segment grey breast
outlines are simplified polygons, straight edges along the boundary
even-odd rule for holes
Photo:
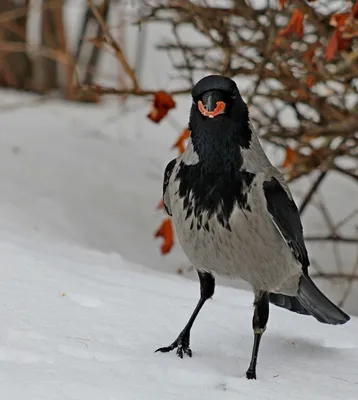
[[[249,200],[251,207],[251,212],[235,207],[229,221],[232,231],[227,230],[219,223],[215,215],[208,219],[206,214],[202,215],[202,226],[207,222],[208,229],[198,228],[197,224],[192,222],[193,216],[186,219],[186,214],[183,210],[183,200],[178,197],[178,182],[172,180],[171,187],[171,199],[173,219],[179,241],[184,251],[189,259],[197,269],[210,271],[223,276],[243,279],[252,285],[254,289],[274,291],[279,289],[283,282],[298,271],[299,267],[291,252],[266,211],[266,202],[260,184],[262,188],[263,174],[257,174],[249,193]]]

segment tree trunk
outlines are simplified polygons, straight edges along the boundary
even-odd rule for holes
[[[27,36],[26,34],[28,1],[17,1],[16,3],[12,0],[0,0],[0,86],[5,87],[9,87],[28,91],[31,87],[32,69],[32,63],[26,51],[26,44]],[[13,11],[15,16],[10,16]]]
[[[70,63],[70,57],[66,50],[66,45],[64,29],[63,12],[63,0],[43,0],[43,4],[41,28],[41,49],[42,53],[36,58],[36,75],[34,85],[35,90],[42,93],[47,93],[60,87],[59,78],[59,66]]]
[[[101,40],[102,30],[95,17],[92,12],[91,8],[88,5],[85,13],[77,44],[75,59],[76,66],[80,65],[84,70],[84,77],[80,77],[81,82],[85,85],[90,86],[94,83],[101,54],[102,46]],[[76,94],[72,96],[74,100],[89,102],[100,102],[100,96],[92,91],[91,90],[87,91],[82,90],[80,94]],[[110,12],[111,0],[103,0],[101,4],[97,8],[103,19],[107,24]],[[97,29],[95,37],[98,39],[98,43],[92,45],[89,51],[85,51],[90,47],[83,39],[90,36],[87,32],[93,28]]]
[[[86,75],[84,81],[85,84],[89,85],[93,84],[93,79],[97,71],[98,61],[99,63],[100,52],[101,48],[98,46],[93,46],[91,55],[87,65],[86,71]],[[110,7],[110,0],[104,0],[102,4],[100,9],[103,19],[107,24],[109,15]],[[102,29],[97,22],[97,38],[101,37]]]

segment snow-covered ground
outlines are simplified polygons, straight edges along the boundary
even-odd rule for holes
[[[309,317],[300,316],[272,307],[269,326],[262,342],[258,366],[258,381],[247,381],[245,375],[251,352],[252,340],[251,321],[252,313],[252,294],[237,289],[218,287],[215,296],[205,305],[193,329],[192,336],[193,358],[180,360],[174,353],[163,354],[153,353],[157,347],[171,343],[185,323],[198,299],[198,284],[182,277],[166,275],[134,264],[117,254],[110,254],[63,244],[51,245],[45,240],[27,239],[9,235],[0,241],[0,317],[1,321],[0,342],[0,376],[1,398],[5,400],[89,400],[214,399],[337,399],[356,399],[358,391],[358,322],[354,319],[340,327],[322,325]]]
[[[162,257],[159,251],[159,242],[154,240],[153,233],[165,214],[155,209],[161,197],[163,171],[167,161],[177,154],[169,149],[175,138],[175,134],[167,121],[156,127],[144,117],[150,105],[143,101],[131,103],[126,114],[120,112],[117,101],[110,101],[103,106],[83,105],[47,100],[46,104],[38,104],[36,97],[19,95],[9,92],[2,92],[2,104],[7,103],[7,110],[0,113],[0,231],[11,232],[21,235],[62,242],[109,253],[118,253],[136,262],[160,269],[173,271],[186,261],[178,246],[169,257]]]

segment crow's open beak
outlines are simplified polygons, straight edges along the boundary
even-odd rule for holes
[[[198,103],[198,108],[202,115],[207,116],[205,117],[213,118],[220,114],[224,113],[226,105],[223,101],[216,101],[215,96],[213,95],[207,95],[209,96],[205,96],[205,101],[203,98],[203,101],[199,100]]]

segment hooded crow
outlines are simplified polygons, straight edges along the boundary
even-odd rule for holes
[[[189,125],[191,135],[184,153],[169,163],[165,169],[163,187],[163,198],[166,212],[172,217],[178,239],[185,253],[198,272],[201,296],[192,316],[177,338],[170,346],[161,348],[156,351],[166,352],[176,349],[177,355],[182,358],[184,353],[191,357],[190,340],[190,330],[204,303],[213,295],[215,286],[214,274],[231,278],[241,278],[250,284],[254,293],[254,311],[252,324],[254,333],[254,340],[251,361],[246,373],[247,379],[256,379],[256,366],[260,342],[268,321],[270,302],[278,306],[300,314],[311,315],[320,322],[333,325],[345,323],[351,318],[330,301],[317,287],[308,275],[309,260],[303,237],[303,231],[298,209],[281,173],[270,163],[261,146],[250,121],[248,107],[242,98],[234,81],[224,76],[210,75],[200,80],[193,88]]]

